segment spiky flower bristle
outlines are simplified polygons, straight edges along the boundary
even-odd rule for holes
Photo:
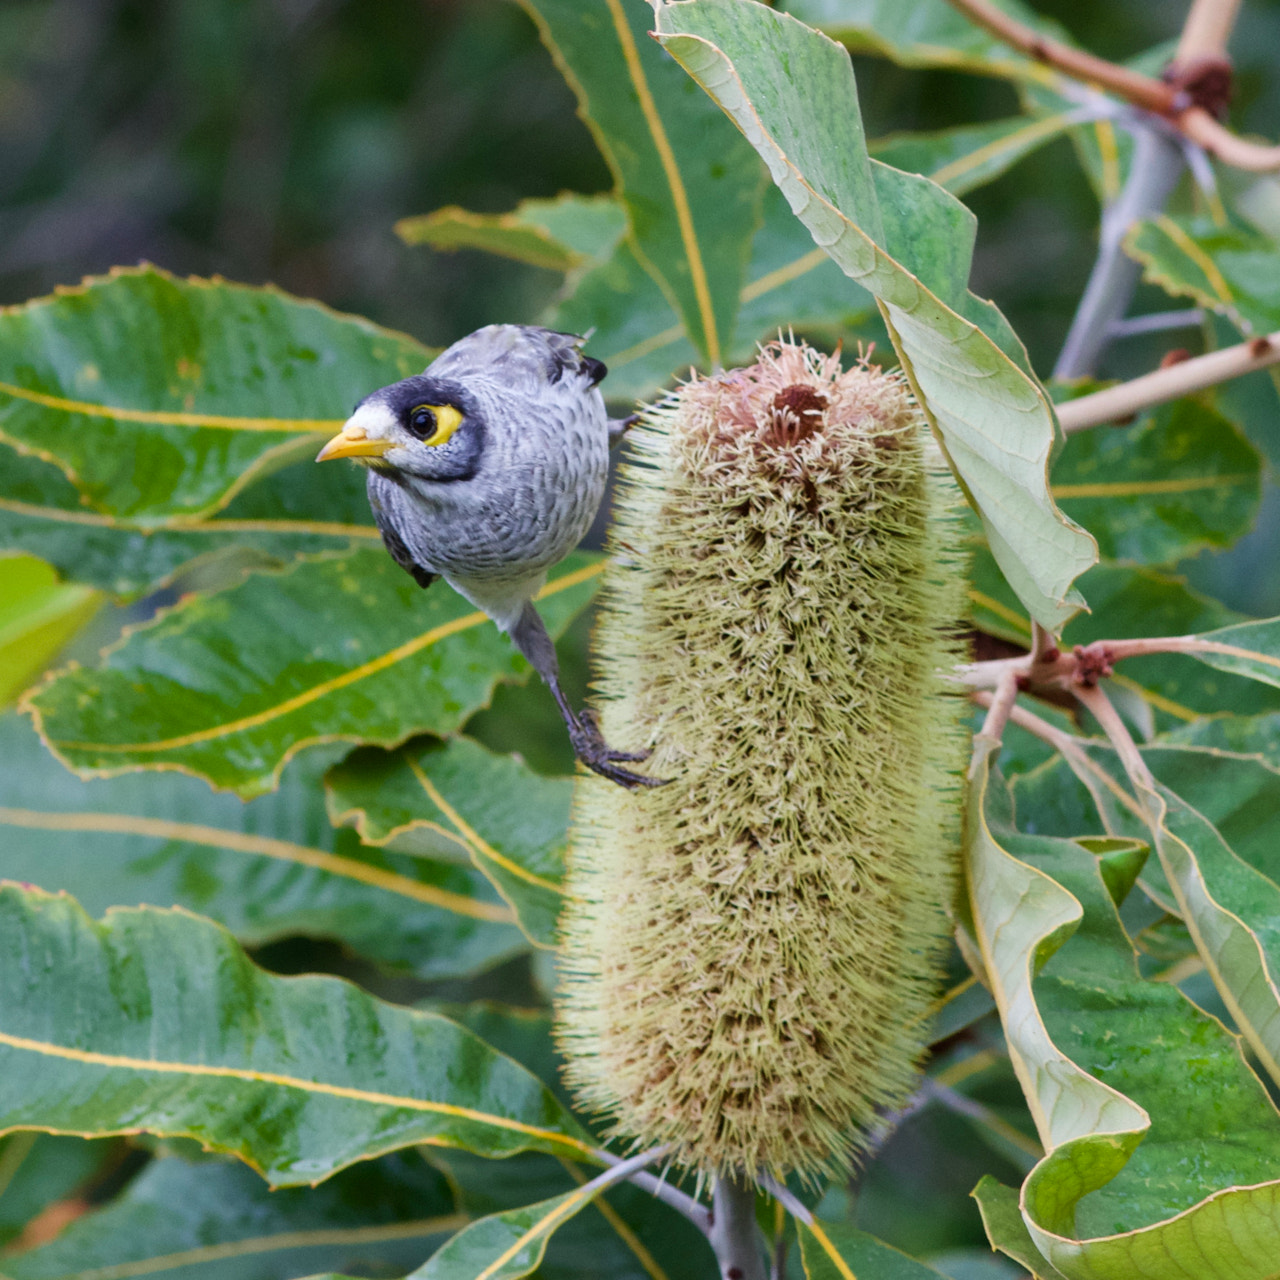
[[[935,987],[953,869],[962,708],[944,673],[957,659],[963,588],[953,518],[954,493],[903,380],[860,361],[851,369],[798,343],[769,345],[754,367],[690,381],[643,415],[631,438],[638,455],[620,497],[597,643],[606,738],[620,745],[654,747],[644,770],[669,784],[630,793],[596,778],[579,780],[557,1025],[571,1086],[585,1105],[611,1115],[616,1133],[644,1144],[675,1143],[674,1159],[706,1173],[831,1173],[849,1164],[881,1111],[901,1105],[912,1091]]]

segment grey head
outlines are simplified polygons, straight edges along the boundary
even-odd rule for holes
[[[514,392],[532,394],[559,385],[567,378],[575,390],[587,390],[600,382],[608,372],[604,363],[581,353],[582,337],[533,326],[509,325],[490,325],[477,330],[446,349],[428,369],[426,373],[468,381],[479,378]]]
[[[490,325],[476,331],[450,346],[422,373],[374,391],[357,404],[341,433],[326,445],[318,460],[352,456],[389,478],[409,477],[438,482],[470,480],[481,471],[491,432],[512,424],[489,421],[489,410],[505,396],[537,398],[550,393],[586,393],[607,374],[605,364],[581,353],[582,338],[532,326]]]

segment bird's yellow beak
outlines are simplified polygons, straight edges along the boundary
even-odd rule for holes
[[[365,427],[349,421],[338,434],[328,441],[316,457],[316,462],[343,457],[380,457],[396,446],[388,439],[369,439]]]

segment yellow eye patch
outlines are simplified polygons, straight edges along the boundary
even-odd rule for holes
[[[413,408],[408,416],[408,426],[411,433],[430,446],[441,446],[451,438],[463,421],[463,414],[455,407],[448,405],[433,405],[423,404]]]

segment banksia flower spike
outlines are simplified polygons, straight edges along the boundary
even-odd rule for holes
[[[690,381],[644,415],[630,437],[639,456],[620,497],[600,632],[602,710],[608,739],[652,742],[645,770],[669,785],[629,793],[589,776],[579,779],[558,1019],[570,1083],[584,1104],[612,1115],[617,1134],[643,1144],[675,1143],[674,1159],[712,1176],[835,1172],[853,1159],[880,1112],[909,1096],[924,1043],[951,884],[963,705],[946,683],[964,600],[950,485],[903,380],[860,361],[851,369],[798,343],[776,343],[750,368]]]

